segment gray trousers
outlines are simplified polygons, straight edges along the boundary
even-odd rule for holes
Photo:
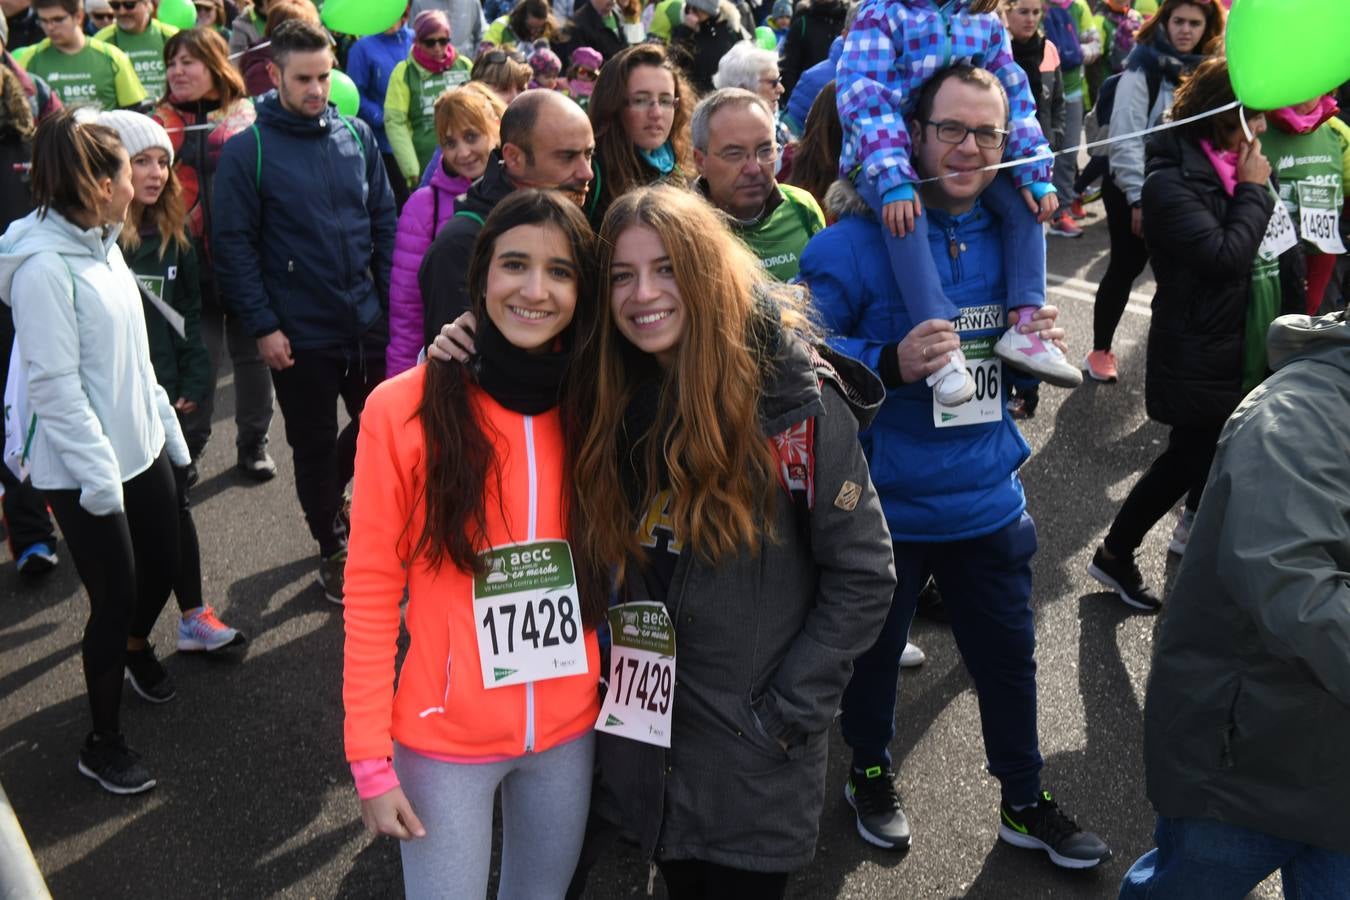
[[[221,371],[223,351],[227,346],[233,370],[236,432],[236,446],[242,449],[266,442],[273,413],[273,388],[270,373],[259,352],[256,341],[243,330],[237,318],[224,312],[219,304],[209,299],[204,285],[200,332],[211,359],[212,371],[212,386],[205,399],[192,414],[181,417],[185,440],[194,459],[201,454],[211,435],[216,391],[215,385]]]
[[[595,733],[591,732],[542,753],[533,753],[495,763],[465,764],[441,762],[396,745],[393,763],[404,792],[426,831],[426,838],[400,842],[406,896],[412,900],[484,900],[488,887],[492,845],[494,795],[500,786],[503,830],[498,900],[563,900],[580,853],[588,813],[593,772]]]
[[[1061,207],[1072,203],[1074,196],[1074,183],[1078,175],[1078,151],[1070,154],[1061,154],[1056,157],[1053,170],[1053,182]],[[1066,98],[1065,109],[1065,125],[1064,148],[1075,147],[1081,142],[1084,118],[1084,97],[1081,93],[1075,100]]]

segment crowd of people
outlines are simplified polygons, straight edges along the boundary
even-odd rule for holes
[[[892,755],[901,669],[924,661],[907,637],[922,595],[936,592],[977,693],[988,771],[999,784],[998,838],[1068,869],[1096,868],[1113,853],[1041,780],[1032,570],[1038,536],[1017,471],[1032,453],[1015,420],[1036,415],[1040,387],[1126,380],[1110,347],[1134,280],[1150,262],[1157,284],[1143,379],[1148,417],[1171,428],[1166,448],[1131,488],[1087,571],[1134,609],[1165,614],[1146,706],[1146,763],[1158,845],[1128,871],[1121,896],[1238,897],[1278,869],[1289,897],[1350,892],[1349,783],[1330,748],[1350,744],[1350,536],[1341,427],[1350,399],[1343,232],[1350,138],[1334,93],[1270,111],[1239,106],[1223,49],[1227,5],[1219,0],[660,0],[414,0],[386,31],[357,37],[329,31],[311,0],[197,0],[197,27],[180,30],[155,19],[155,0],[3,0],[0,100],[0,290],[5,400],[4,516],[17,571],[35,578],[59,566],[57,528],[89,598],[81,654],[92,721],[77,769],[116,795],[154,788],[151,767],[121,735],[123,676],[144,700],[167,703],[176,689],[148,639],[172,591],[178,605],[178,652],[241,653],[248,640],[207,602],[191,505],[226,353],[232,366],[238,471],[261,483],[277,474],[266,436],[279,409],[322,591],[344,614],[344,749],[367,828],[399,839],[408,896],[483,898],[490,880],[495,796],[501,803],[500,897],[578,897],[612,840],[636,843],[676,898],[775,898],[813,857],[827,788],[827,741],[835,718],[852,757],[842,791],[864,842],[900,851],[912,843]],[[1111,250],[1096,296],[1092,347],[1078,365],[1046,292],[1047,239],[1077,239],[1100,196]],[[1170,598],[1147,585],[1134,558],[1147,534],[1181,502],[1168,550],[1184,558]],[[360,94],[355,116],[331,102],[339,63]],[[1083,137],[1107,139],[1079,168]]]

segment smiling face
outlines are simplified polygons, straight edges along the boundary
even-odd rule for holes
[[[569,244],[563,232],[554,225],[520,225],[503,233],[496,239],[486,280],[485,307],[487,314],[502,335],[514,346],[532,352],[547,352],[556,337],[571,323],[577,303],[579,273]]]
[[[110,6],[114,9],[117,25],[121,30],[134,34],[140,34],[147,28],[151,18],[152,9],[149,0],[110,0]]]
[[[997,173],[981,169],[999,163],[1003,153],[1002,146],[988,149],[977,146],[975,133],[967,133],[961,143],[953,144],[939,140],[936,126],[923,122],[911,122],[914,166],[922,177],[940,177],[941,180],[922,186],[924,201],[954,215],[970,210],[979,195],[992,181]],[[1003,94],[991,86],[950,78],[941,85],[933,99],[930,122],[957,123],[967,128],[1003,130],[1007,129],[1007,111]]]
[[[643,65],[634,68],[629,74],[626,89],[627,104],[623,112],[623,126],[627,135],[639,149],[651,151],[659,148],[669,139],[675,114],[676,86],[674,77],[670,71],[660,67]]]
[[[1167,31],[1168,39],[1176,50],[1182,53],[1195,53],[1206,27],[1206,16],[1202,7],[1191,4],[1182,4],[1174,10],[1167,23]]]
[[[656,231],[644,225],[635,224],[624,230],[615,241],[610,272],[610,309],[617,330],[640,351],[654,355],[663,367],[671,366],[687,328],[686,310],[666,248]]]
[[[138,154],[131,161],[131,176],[135,201],[146,207],[153,206],[159,199],[168,182],[170,167],[168,154],[161,148],[153,147]]]
[[[181,48],[166,65],[166,76],[171,95],[176,100],[182,102],[193,102],[205,98],[215,99],[211,95],[218,95],[211,72],[201,60],[191,54],[186,48]]]
[[[472,128],[466,128],[460,132],[452,131],[443,136],[441,146],[444,160],[455,173],[472,181],[477,180],[485,171],[492,148],[491,142],[488,136]]]

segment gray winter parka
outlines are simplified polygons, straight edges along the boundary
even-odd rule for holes
[[[878,407],[884,392],[874,374],[850,359],[830,354],[829,361],[841,375],[825,372],[823,384],[802,343],[792,340],[780,349],[761,404],[761,423],[767,436],[815,416],[815,502],[806,527],[799,523],[797,507],[781,492],[774,511],[779,543],[762,540],[756,555],[746,551],[712,569],[685,552],[677,562],[667,601],[676,636],[676,670],[670,750],[601,733],[597,745],[598,776],[592,809],[637,840],[646,855],[662,859],[697,859],[754,871],[785,872],[804,866],[813,857],[824,796],[828,732],[856,657],[873,643],[888,613],[896,581],[889,532],[856,434]],[[640,579],[630,579],[634,600],[646,600]]]
[[[1350,484],[1345,423],[1350,422],[1350,324],[1339,314],[1316,319],[1298,315],[1281,317],[1272,324],[1267,346],[1274,372],[1243,401],[1224,428],[1176,584],[1162,622],[1146,700],[1145,751],[1148,796],[1160,816],[1207,818],[1350,854],[1350,768],[1345,761],[1350,742]]]

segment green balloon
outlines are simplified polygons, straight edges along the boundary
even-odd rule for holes
[[[345,73],[337,69],[332,69],[330,76],[330,101],[337,106],[340,113],[346,116],[356,116],[359,110],[360,96],[357,86]]]
[[[163,23],[182,29],[190,29],[196,26],[196,10],[192,0],[161,0],[156,16]]]
[[[1344,0],[1236,0],[1229,14],[1225,43],[1232,84],[1237,97],[1250,109],[1271,110],[1298,104],[1328,93],[1350,78],[1350,13]]]
[[[321,20],[329,29],[346,35],[362,36],[382,33],[396,24],[407,9],[407,0],[324,0],[321,11]]]
[[[777,49],[777,38],[772,29],[766,26],[758,26],[755,31],[755,42],[758,47],[766,50],[773,51]]]

